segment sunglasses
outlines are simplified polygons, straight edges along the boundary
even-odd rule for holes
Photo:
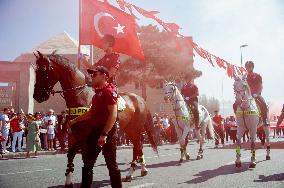
[[[105,73],[101,73],[97,72],[92,74],[91,73],[91,77],[95,78],[95,77],[99,75],[104,75],[102,74],[107,75]]]

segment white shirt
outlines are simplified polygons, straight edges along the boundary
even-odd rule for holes
[[[56,120],[57,122],[56,116],[52,115],[50,116],[44,116],[44,118],[43,119],[45,124],[47,125],[48,121],[51,120],[53,125],[56,125]]]
[[[55,134],[55,126],[53,125],[48,125],[47,130],[48,128],[48,134]]]
[[[169,123],[169,122],[168,118],[162,118],[162,120],[163,128],[166,129],[170,126]]]
[[[7,114],[3,114],[1,119],[3,123],[2,124],[2,132],[6,132],[4,133],[9,132],[10,128],[10,122],[6,122],[9,121],[9,118]]]

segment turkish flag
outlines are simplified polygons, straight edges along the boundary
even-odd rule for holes
[[[101,38],[106,34],[110,34],[114,36],[116,40],[113,50],[119,53],[123,53],[141,60],[144,60],[144,55],[141,49],[140,43],[137,35],[136,28],[136,24],[134,18],[130,15],[111,5],[97,0],[82,0],[81,8],[80,27],[80,44],[87,45],[94,45],[102,49],[102,45]]]

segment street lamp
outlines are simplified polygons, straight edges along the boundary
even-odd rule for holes
[[[242,48],[247,47],[249,45],[245,44],[240,46],[241,60],[241,68],[242,66]]]

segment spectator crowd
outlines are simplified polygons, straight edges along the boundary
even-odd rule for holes
[[[0,150],[1,154],[21,152],[26,151],[27,157],[30,157],[30,152],[34,152],[35,156],[37,156],[39,151],[51,151],[58,150],[64,152],[68,143],[68,136],[65,124],[67,120],[65,110],[56,115],[52,109],[50,109],[46,112],[37,112],[34,114],[25,114],[23,111],[17,112],[12,108],[4,108],[2,113],[0,115]],[[222,147],[231,140],[235,144],[237,140],[237,126],[235,116],[224,118],[220,115],[217,109],[212,117],[215,135],[215,148]],[[159,114],[155,112],[153,118],[155,137],[156,142],[160,145],[166,143],[174,144],[178,142],[174,125],[175,117],[171,117],[164,113]],[[117,136],[117,142],[119,146],[131,145],[131,143],[128,137],[123,131],[119,129],[119,124],[117,124],[118,129]],[[257,135],[264,146],[265,134],[262,128],[258,128]],[[279,130],[274,129],[274,136],[284,137],[284,127]],[[190,132],[187,139],[191,140],[196,138],[194,132]],[[243,142],[249,141],[249,135],[247,131],[243,137]],[[142,139],[144,143],[149,143],[146,134],[142,134]],[[210,139],[209,132],[207,129],[206,139]]]

